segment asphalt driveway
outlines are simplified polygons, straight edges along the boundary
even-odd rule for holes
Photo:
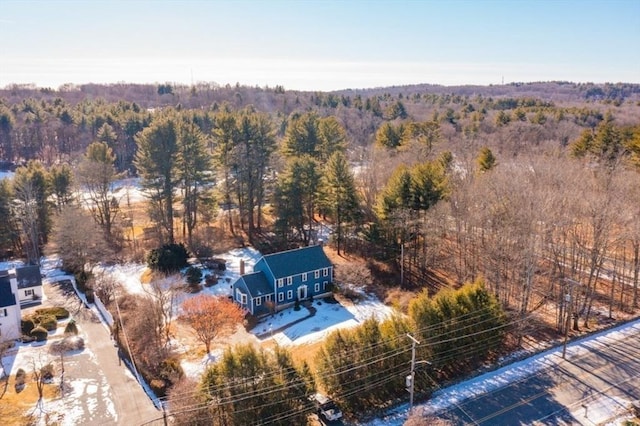
[[[79,332],[85,339],[86,350],[76,353],[71,353],[64,357],[64,389],[63,398],[64,410],[61,414],[67,424],[70,420],[75,424],[126,425],[139,425],[162,416],[162,413],[156,409],[152,401],[124,363],[120,361],[108,328],[91,309],[87,308],[75,292],[70,280],[63,280],[45,284],[43,289],[46,296],[42,306],[63,306],[68,309],[78,326]]]

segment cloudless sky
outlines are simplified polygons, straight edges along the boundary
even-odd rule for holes
[[[640,0],[443,0],[385,1],[381,0],[221,1],[212,0],[150,1],[136,0],[122,1],[0,0],[0,87],[16,82],[56,88],[65,83],[163,82],[194,83],[201,81],[266,86],[283,85],[286,89],[327,90],[422,83],[450,85],[562,80],[578,82],[640,82]]]

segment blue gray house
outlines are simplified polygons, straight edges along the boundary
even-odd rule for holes
[[[263,256],[255,265],[252,273],[242,274],[232,286],[233,296],[234,301],[253,315],[260,316],[270,313],[270,308],[276,311],[289,307],[296,302],[318,297],[323,297],[330,294],[333,277],[333,266],[321,247],[317,245],[272,254]]]

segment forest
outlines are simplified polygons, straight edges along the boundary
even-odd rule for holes
[[[15,171],[14,179],[0,181],[0,253],[36,263],[43,252],[64,250],[80,271],[91,261],[138,259],[148,250],[165,244],[182,243],[194,254],[211,254],[217,228],[240,244],[251,244],[266,253],[313,243],[322,222],[332,225],[330,245],[338,255],[356,256],[365,260],[367,278],[383,298],[404,292],[411,296],[392,300],[419,323],[430,324],[429,314],[419,298],[478,282],[510,317],[520,319],[512,332],[521,339],[540,326],[558,333],[590,327],[600,319],[635,315],[639,305],[640,257],[640,91],[640,85],[542,82],[501,85],[452,87],[421,85],[323,93],[290,91],[282,87],[221,86],[205,83],[190,85],[66,85],[57,90],[15,85],[0,90],[0,158],[5,169]],[[133,237],[136,219],[127,213],[128,200],[112,196],[113,183],[134,176],[148,192],[143,245]],[[336,271],[338,280],[347,281],[359,272],[345,267]],[[263,353],[264,363],[289,363],[288,359],[271,360]],[[341,381],[324,383],[328,388],[345,385]],[[338,368],[335,360],[322,368]],[[359,336],[335,337],[346,341]],[[407,326],[390,324],[401,331]],[[86,238],[69,238],[80,233]]]

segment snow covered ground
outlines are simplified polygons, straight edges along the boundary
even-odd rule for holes
[[[104,375],[90,378],[67,374],[65,380],[64,397],[60,396],[45,401],[43,407],[48,416],[41,416],[36,424],[41,425],[49,424],[53,421],[62,426],[72,426],[78,424],[78,419],[83,419],[87,411],[92,412],[91,408],[103,403],[107,410],[106,415],[114,419],[118,418],[113,402],[109,396],[111,391]],[[3,358],[4,365],[8,367],[8,375],[14,375],[21,368],[29,374],[34,369],[34,365],[39,367],[51,363],[59,368],[59,357],[51,354],[46,348],[51,341],[40,344],[19,344],[10,351],[10,355]],[[79,358],[85,357],[91,359],[90,363],[97,365],[96,356],[89,348],[65,353],[65,362],[66,370],[70,370],[74,363],[79,362]],[[57,334],[61,334],[63,328],[59,327],[56,333],[50,335],[49,339],[54,339]],[[53,384],[59,385],[60,376],[57,372],[54,377]],[[88,361],[83,361],[84,366]]]
[[[220,271],[216,273],[219,276],[218,283],[210,287],[203,287],[203,291],[200,294],[204,293],[213,295],[226,296],[231,295],[231,284],[240,276],[240,261],[244,260],[246,271],[251,271],[256,262],[260,257],[260,253],[256,250],[252,248],[240,248],[217,256],[215,257],[227,260],[225,272]],[[97,273],[103,272],[113,277],[117,280],[127,293],[132,294],[143,294],[148,293],[148,284],[143,284],[141,279],[146,269],[146,265],[138,263],[129,263],[95,268]],[[206,269],[203,272],[203,279],[212,272]]]

